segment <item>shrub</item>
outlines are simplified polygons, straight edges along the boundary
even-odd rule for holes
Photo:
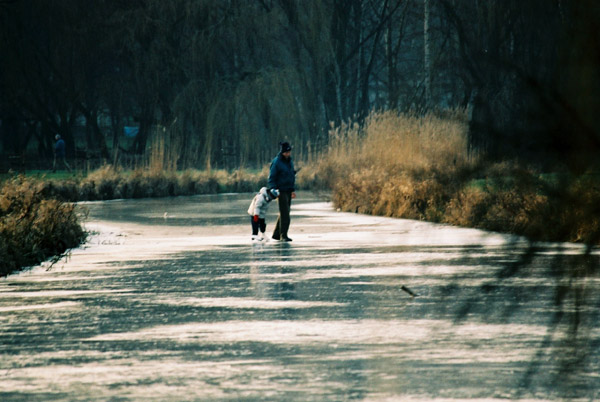
[[[0,193],[0,261],[0,276],[5,276],[26,266],[37,264],[49,257],[62,254],[69,248],[78,246],[85,239],[85,234],[78,222],[77,216],[74,205],[64,203],[54,199],[46,199],[45,194],[49,191],[47,186],[42,182],[25,179],[21,177],[15,177],[3,183]]]

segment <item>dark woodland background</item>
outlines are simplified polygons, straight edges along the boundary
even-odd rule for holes
[[[344,122],[361,122],[373,109],[421,112],[466,108],[468,113],[470,146],[493,159],[517,158],[543,167],[554,167],[558,163],[577,170],[586,169],[595,159],[599,143],[598,96],[600,85],[600,6],[593,0],[164,0],[0,0],[0,151],[5,162],[14,157],[29,164],[51,158],[55,134],[60,134],[68,143],[68,157],[116,163],[136,159],[160,143],[177,169],[257,167],[271,160],[282,138],[294,143],[297,159],[305,158],[328,144],[328,129]]]

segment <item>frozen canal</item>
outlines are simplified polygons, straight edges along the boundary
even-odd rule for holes
[[[477,400],[513,399],[532,400],[599,399],[600,390],[597,256],[582,258],[580,247],[553,245],[539,247],[530,254],[527,243],[508,236],[417,222],[334,212],[329,204],[304,194],[292,207],[291,243],[251,243],[247,210],[251,194],[88,203],[87,229],[94,232],[86,245],[52,267],[43,266],[0,280],[0,401],[216,401],[237,400],[316,401]],[[266,232],[272,232],[277,206],[272,205]],[[571,278],[564,273],[574,271],[579,273]]]

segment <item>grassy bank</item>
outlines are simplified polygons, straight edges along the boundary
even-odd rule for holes
[[[597,176],[586,174],[575,176],[562,171],[548,176],[515,163],[487,164],[468,150],[466,113],[456,111],[419,117],[412,115],[399,115],[393,112],[374,113],[361,125],[343,125],[331,130],[329,147],[305,179],[317,186],[332,188],[334,205],[345,211],[422,220],[524,235],[534,240],[569,241],[598,244],[600,229],[600,182]]]
[[[183,171],[150,169],[124,170],[107,165],[84,176],[75,175],[70,177],[57,179],[42,176],[39,180],[45,195],[66,201],[81,201],[104,200],[124,198],[142,198],[222,193],[227,192],[252,192],[256,191],[267,182],[268,172],[266,168],[260,171],[239,170],[231,173],[226,171],[216,170],[209,171],[187,170]]]
[[[74,205],[64,203],[55,199],[47,198],[44,191],[43,183],[21,177],[16,177],[3,182],[0,189],[0,276],[4,276],[25,267],[37,264],[53,256],[61,255],[69,248],[78,246],[85,238],[85,234],[79,224]]]

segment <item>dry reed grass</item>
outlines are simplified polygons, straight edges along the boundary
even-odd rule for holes
[[[469,163],[466,116],[464,111],[456,110],[442,114],[431,114],[424,116],[418,116],[414,114],[399,114],[392,111],[374,112],[360,125],[356,123],[332,127],[329,134],[329,146],[322,162],[325,169],[342,170],[351,166],[355,168],[384,168],[385,172],[395,173],[408,170],[440,170]]]
[[[567,174],[559,180],[544,178],[534,171],[524,170],[502,164],[503,171],[494,166],[488,170],[489,175],[483,188],[465,188],[455,195],[447,206],[443,222],[459,225],[524,235],[533,240],[577,242],[596,245],[600,244],[600,191],[597,174],[589,174],[573,176]]]
[[[0,194],[0,277],[28,266],[36,264],[52,256],[60,255],[70,248],[78,246],[85,239],[85,234],[79,224],[74,205],[46,198],[44,185],[40,182],[19,177],[15,177],[3,183]]]
[[[264,167],[261,171],[253,172],[242,169],[232,172],[221,170],[200,171],[191,169],[177,171],[173,169],[163,170],[155,168],[136,169],[131,171],[119,169],[111,165],[106,165],[81,178],[75,178],[68,180],[52,180],[39,182],[46,196],[74,202],[79,201],[104,200],[124,198],[142,198],[236,192],[253,192],[267,184],[268,167]]]
[[[331,129],[329,147],[312,171],[304,173],[312,185],[330,187],[333,191],[333,200],[337,207],[349,211],[407,218],[440,221],[443,215],[443,207],[449,200],[459,184],[459,179],[469,173],[477,163],[477,158],[470,156],[468,150],[466,117],[463,111],[456,110],[440,114],[430,114],[426,116],[418,116],[414,114],[399,114],[392,111],[374,112],[361,124],[345,124]]]
[[[545,178],[534,170],[524,168],[513,162],[485,164],[480,156],[469,153],[467,137],[467,120],[464,112],[456,111],[419,117],[411,114],[403,115],[388,111],[372,113],[363,124],[344,124],[330,130],[330,145],[312,169],[301,173],[308,185],[330,187],[335,206],[345,211],[430,221],[523,235],[535,240],[572,241],[600,244],[600,190],[597,177],[590,175],[566,177],[558,181]]]

